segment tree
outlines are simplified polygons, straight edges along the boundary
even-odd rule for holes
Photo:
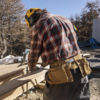
[[[74,23],[78,29],[78,32],[77,32],[79,39],[79,41],[84,40],[86,40],[92,37],[92,29],[93,19],[98,17],[100,14],[100,12],[99,1],[97,0],[93,2],[87,2],[87,3],[84,9],[83,10],[81,15],[80,16],[76,16],[75,21],[74,19]]]
[[[18,45],[21,45],[20,43],[24,44],[22,42],[25,40],[23,39],[25,35],[24,34],[25,30],[27,34],[28,31],[26,27],[23,23],[22,21],[23,19],[24,6],[22,5],[21,0],[0,0],[0,55],[4,56],[8,54],[18,54],[20,53],[15,53],[16,49],[15,51],[16,46],[16,44],[18,49]],[[23,50],[25,47],[25,45],[22,45],[23,46],[24,46]],[[19,51],[22,52],[22,49]]]

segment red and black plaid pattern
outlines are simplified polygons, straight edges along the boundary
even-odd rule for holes
[[[52,15],[49,13],[47,13],[42,16],[41,16],[39,20],[32,29],[31,44],[31,46],[29,56],[29,67],[34,67],[40,55],[42,57],[43,63],[48,64],[58,60],[65,59],[75,55],[81,52],[80,51],[80,50],[77,43],[76,34],[73,28],[73,26],[69,20],[65,18],[60,16]]]

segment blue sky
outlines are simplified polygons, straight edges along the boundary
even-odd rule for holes
[[[54,14],[55,14],[67,17],[69,18],[71,16],[75,16],[77,13],[79,16],[82,10],[85,6],[87,2],[92,1],[96,1],[94,0],[22,0],[22,2],[24,5],[25,9],[34,8],[41,8],[41,9],[45,8],[50,12]]]

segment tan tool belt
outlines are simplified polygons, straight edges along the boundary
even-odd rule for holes
[[[50,65],[51,67],[48,72],[47,75],[48,78],[47,81],[49,84],[59,84],[69,82],[73,82],[74,81],[71,71],[71,69],[74,69],[79,68],[81,73],[83,77],[91,73],[91,71],[88,61],[83,56],[79,55],[76,56],[72,58],[70,58],[64,61],[58,61]]]

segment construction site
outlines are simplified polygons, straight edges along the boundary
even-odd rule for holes
[[[37,65],[39,69],[40,67],[40,69],[33,73],[32,74],[28,73],[27,72],[27,65],[23,65],[20,67],[18,67],[20,63],[16,63],[18,64],[6,64],[0,65],[0,71],[1,69],[0,78],[0,100],[43,100],[43,90],[45,83],[44,77],[46,72],[49,67],[48,65],[44,71],[39,65],[38,63]],[[92,75],[90,77],[90,88],[91,96],[91,100],[100,100],[100,67],[99,69],[100,63],[99,64],[100,56],[100,51],[99,51],[100,49],[97,49],[93,50],[87,50],[89,51],[85,50],[84,53],[84,55],[87,57],[90,62],[91,65],[94,65],[92,66],[93,71]],[[40,63],[41,63],[41,61],[37,62]]]
[[[19,0],[0,0],[0,100],[43,100],[43,93],[45,86],[46,82],[45,77],[46,72],[50,69],[50,65],[42,66],[42,60],[41,55],[39,58],[36,64],[36,70],[30,73],[28,63],[28,58],[30,50],[30,37],[31,37],[29,28],[26,25],[25,20],[23,16],[25,16],[25,12],[27,11],[24,7],[23,1]],[[88,76],[89,80],[90,96],[90,100],[100,100],[100,11],[99,0],[93,1],[95,2],[87,2],[84,11],[80,14],[82,15],[72,18],[73,17],[69,18],[71,20],[72,24],[76,26],[76,31],[78,44],[80,49],[81,49],[81,55],[86,58],[89,63],[90,67],[92,71],[90,75]]]

